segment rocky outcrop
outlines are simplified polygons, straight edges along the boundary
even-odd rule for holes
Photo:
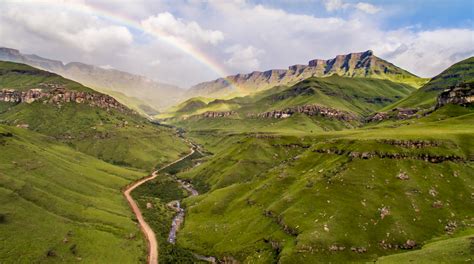
[[[423,160],[427,162],[435,163],[439,163],[447,161],[458,162],[463,162],[467,160],[463,157],[452,155],[446,155],[444,156],[424,153],[420,154],[398,153],[389,153],[377,151],[360,152],[356,151],[346,151],[341,149],[331,148],[329,149],[316,149],[312,151],[318,153],[327,154],[346,155],[352,159],[371,159],[375,158],[388,159],[395,159],[399,160],[404,159],[412,159]]]
[[[441,145],[438,143],[433,141],[423,140],[379,140],[378,142],[395,146],[404,147],[402,148],[418,149],[430,147],[435,147]]]
[[[96,107],[108,110],[113,109],[123,112],[127,112],[131,111],[128,108],[121,104],[113,98],[107,95],[98,93],[69,90],[65,88],[56,88],[45,91],[39,88],[21,91],[10,89],[4,89],[0,90],[0,101],[15,103],[32,103],[38,101],[45,103],[61,105],[63,103],[70,103],[72,102],[80,104],[88,104],[89,106]]]
[[[336,109],[328,107],[317,105],[304,105],[302,106],[298,106],[289,108],[282,110],[275,110],[267,112],[256,114],[250,114],[249,117],[266,118],[287,118],[297,113],[301,113],[310,116],[321,116],[327,118],[341,120],[346,121],[350,121],[357,120],[357,116],[349,112]]]
[[[467,83],[446,89],[438,96],[436,108],[439,108],[447,104],[452,104],[461,105],[465,106],[474,103],[474,92],[473,83]]]
[[[372,115],[365,119],[366,122],[377,122],[390,119],[399,120],[403,120],[422,116],[423,115],[419,114],[419,109],[413,108],[395,108],[388,112],[378,112]]]
[[[209,111],[204,113],[198,116],[208,118],[213,118],[228,117],[236,115],[236,112],[232,111],[217,112],[213,111]]]

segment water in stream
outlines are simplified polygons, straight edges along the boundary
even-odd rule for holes
[[[176,234],[184,220],[185,212],[185,211],[181,206],[180,201],[174,201],[173,207],[177,212],[176,216],[173,218],[171,227],[170,232],[168,238],[168,242],[174,244],[175,244],[176,240]],[[184,181],[178,179],[177,181],[183,189],[184,189],[190,193],[190,196],[195,196],[199,195],[198,191],[194,189],[192,185],[191,184]]]

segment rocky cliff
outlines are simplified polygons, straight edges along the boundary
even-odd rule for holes
[[[474,86],[473,88],[474,83],[464,83],[464,84],[456,86],[446,89],[438,96],[436,108],[442,107],[447,104],[468,105],[474,103]]]
[[[239,74],[217,79],[213,81],[201,83],[194,86],[186,93],[187,97],[203,96],[212,97],[218,97],[227,94],[238,92],[246,94],[280,85],[290,85],[313,76],[320,77],[329,76],[335,74],[347,77],[367,77],[387,79],[397,82],[415,83],[422,81],[418,77],[384,60],[376,57],[371,50],[363,52],[339,55],[332,59],[326,60],[317,59],[309,61],[307,65],[296,65],[290,66],[287,70],[283,69],[278,70],[270,70],[262,72],[256,71],[246,74]]]
[[[323,106],[319,105],[301,105],[303,106],[298,106],[287,108],[283,110],[275,110],[267,112],[256,114],[250,114],[249,117],[266,118],[287,118],[297,113],[301,113],[310,116],[321,116],[326,118],[333,119],[348,121],[357,120],[357,116],[351,113],[333,108]]]
[[[103,94],[71,90],[65,88],[59,87],[51,90],[45,91],[39,88],[32,89],[25,91],[20,91],[12,89],[4,89],[0,90],[0,102],[23,103],[32,103],[38,101],[46,103],[59,105],[63,103],[69,103],[74,102],[80,104],[87,104],[93,107],[98,107],[107,110],[114,109],[123,112],[132,112],[128,108],[121,104],[113,98],[107,95]]]

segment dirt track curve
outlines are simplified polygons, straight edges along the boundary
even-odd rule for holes
[[[141,179],[127,186],[123,193],[129,204],[133,212],[136,216],[142,231],[147,239],[149,247],[148,264],[158,264],[158,244],[156,238],[155,233],[144,219],[142,214],[137,204],[131,195],[132,191],[141,185],[157,177],[159,172],[164,169],[186,158],[196,152],[193,146],[190,153],[173,162],[168,164],[153,172],[151,175]]]

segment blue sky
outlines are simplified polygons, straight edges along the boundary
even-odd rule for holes
[[[388,0],[383,1],[365,0],[149,0],[124,0],[120,1],[100,0],[27,0],[21,1],[5,0],[0,2],[0,45],[66,62],[77,61],[117,69],[148,76],[153,79],[186,87],[229,74],[244,73],[256,70],[281,69],[296,64],[305,64],[314,58],[329,59],[339,54],[364,51],[370,49],[378,56],[422,77],[432,77],[456,62],[474,55],[474,0],[432,0],[428,1]],[[135,21],[137,29],[118,19],[112,19],[103,13]]]
[[[447,27],[473,27],[474,15],[474,1],[470,0],[454,0],[450,1],[436,0],[366,0],[366,2],[379,7],[383,10],[380,15],[382,16],[381,21],[385,29],[392,29],[400,27],[411,27],[416,26],[425,29],[431,29]],[[343,17],[350,15],[348,10],[340,10],[332,12],[328,12],[324,7],[324,2],[319,0],[287,0],[281,1],[269,0],[254,0],[250,2],[284,9],[296,13],[318,16],[333,16],[335,15]],[[348,0],[344,3],[350,3],[354,4],[361,1],[352,0]]]

